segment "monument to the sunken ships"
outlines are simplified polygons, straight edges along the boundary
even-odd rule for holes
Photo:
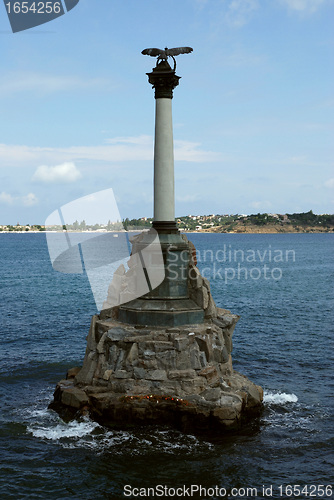
[[[50,407],[64,416],[71,417],[87,414],[105,424],[168,424],[184,431],[199,432],[209,430],[227,430],[239,428],[244,420],[259,413],[262,405],[263,390],[232,368],[232,335],[239,316],[216,306],[211,294],[209,281],[201,275],[196,265],[196,251],[192,243],[177,228],[174,211],[174,168],[172,114],[173,91],[181,79],[176,75],[175,55],[193,51],[188,46],[176,49],[145,49],[142,53],[157,57],[156,65],[147,78],[155,90],[156,115],[154,161],[154,219],[151,230],[133,238],[128,272],[123,265],[115,274],[101,313],[93,316],[87,340],[87,348],[82,368],[69,369],[66,380],[59,381]],[[130,286],[138,268],[146,278],[151,277],[155,258],[160,253],[164,277],[159,285],[142,296],[131,299]],[[145,249],[152,247],[152,240],[159,243],[143,260]],[[173,58],[174,68],[169,65],[168,58]]]

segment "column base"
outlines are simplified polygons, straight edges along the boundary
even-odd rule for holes
[[[154,229],[160,234],[172,234],[179,233],[178,227],[176,221],[156,221],[154,220],[152,224],[153,229]]]
[[[140,325],[159,326],[178,326],[188,324],[201,324],[204,320],[204,311],[192,300],[188,298],[180,299],[147,299],[139,298],[120,306],[118,310],[118,320],[124,323]]]

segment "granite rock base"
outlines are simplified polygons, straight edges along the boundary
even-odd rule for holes
[[[59,382],[54,393],[54,399],[50,406],[66,419],[88,414],[94,419],[106,425],[147,424],[167,424],[186,432],[198,432],[214,430],[225,431],[239,429],[244,421],[259,414],[262,408],[263,389],[233,369],[232,356],[232,335],[239,316],[217,307],[215,317],[205,320],[203,324],[174,327],[151,327],[121,323],[115,318],[95,315],[92,319],[83,366],[69,370],[66,379]]]

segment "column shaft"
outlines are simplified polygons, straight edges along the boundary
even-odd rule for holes
[[[156,98],[156,105],[155,134],[154,163],[154,221],[175,221],[174,178],[174,164],[173,141],[172,110],[172,99],[168,98]]]

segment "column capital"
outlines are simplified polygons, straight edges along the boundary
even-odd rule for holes
[[[155,90],[155,99],[162,98],[166,98],[173,99],[173,90],[179,83],[180,77],[176,75],[174,70],[170,66],[167,61],[163,60],[151,71],[153,72],[147,73],[149,82]]]

